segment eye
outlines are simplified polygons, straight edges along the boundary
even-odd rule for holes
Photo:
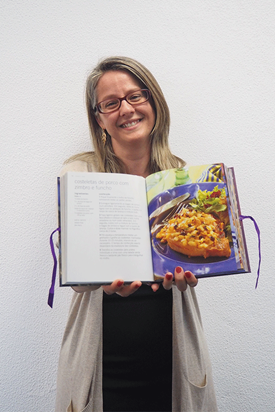
[[[114,100],[108,100],[101,103],[101,108],[104,110],[108,110],[112,109],[118,105],[119,103],[120,102],[116,99],[112,99]]]
[[[115,100],[110,100],[105,103],[105,107],[107,108],[111,108],[116,105],[117,105],[118,101],[117,99],[113,99]]]
[[[134,102],[134,103],[139,101],[141,100],[143,96],[141,92],[136,92],[134,93],[129,96],[128,95],[128,99],[130,102]]]

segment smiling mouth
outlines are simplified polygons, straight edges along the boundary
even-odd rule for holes
[[[124,128],[131,127],[135,125],[141,121],[141,119],[127,123],[124,124],[120,126],[120,127]]]

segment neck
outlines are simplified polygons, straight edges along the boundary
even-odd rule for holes
[[[138,175],[143,177],[147,177],[150,173],[149,168],[150,152],[151,152],[149,144],[145,146],[139,144],[134,147],[131,145],[130,147],[125,147],[121,148],[113,147],[114,152],[125,165],[126,173],[129,174]]]
[[[137,159],[130,159],[126,161],[125,162],[125,158],[123,161],[126,169],[126,173],[128,174],[139,175],[137,176],[147,177],[149,174],[149,158],[145,160],[144,156],[140,159],[136,158]]]

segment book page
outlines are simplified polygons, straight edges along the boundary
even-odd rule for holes
[[[245,271],[236,260],[234,242],[235,227],[232,223],[228,189],[224,171],[224,165],[219,163],[196,166],[190,166],[158,172],[146,178],[147,198],[154,272],[156,279],[161,279],[167,271],[174,272],[176,266],[180,266],[185,270],[190,270],[198,277],[205,277],[236,273]]]
[[[123,174],[87,173],[68,172],[61,180],[64,187],[63,196],[66,201],[67,209],[63,217],[61,233],[66,234],[65,244],[67,249],[61,252],[64,263],[62,267],[62,276],[67,283],[109,283],[118,278],[128,282],[135,280],[152,281],[153,276],[146,194],[145,181],[142,177]]]

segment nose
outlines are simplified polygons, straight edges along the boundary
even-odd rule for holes
[[[133,106],[129,103],[128,103],[126,99],[124,99],[121,101],[121,105],[119,109],[120,113],[121,117],[122,116],[129,113],[134,113],[135,110]]]

